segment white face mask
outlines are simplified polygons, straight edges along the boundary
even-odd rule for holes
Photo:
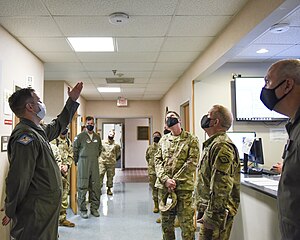
[[[46,113],[46,107],[44,103],[40,102],[38,102],[38,105],[40,110],[37,114],[36,112],[37,118],[38,116],[41,120],[45,117]]]

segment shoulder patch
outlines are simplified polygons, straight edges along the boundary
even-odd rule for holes
[[[29,143],[33,141],[33,138],[27,134],[26,133],[24,134],[16,141],[24,145],[28,145]]]

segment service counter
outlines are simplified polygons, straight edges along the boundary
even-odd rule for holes
[[[263,175],[258,176],[256,175],[252,175],[242,174],[241,179],[241,193],[240,195],[241,199],[239,210],[235,218],[230,240],[281,240],[278,224],[277,192],[277,187],[280,176],[274,176],[271,177]]]

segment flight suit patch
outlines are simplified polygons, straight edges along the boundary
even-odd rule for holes
[[[16,141],[24,145],[28,145],[29,143],[33,141],[33,138],[27,134],[24,134]]]

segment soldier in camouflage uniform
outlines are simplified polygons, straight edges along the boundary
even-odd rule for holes
[[[180,225],[182,238],[184,240],[193,240],[195,237],[195,229],[193,221],[194,210],[192,204],[192,193],[194,189],[194,176],[199,156],[199,148],[198,139],[188,132],[181,129],[181,121],[179,115],[175,112],[169,111],[166,116],[166,125],[171,132],[163,136],[160,141],[158,150],[155,155],[155,165],[157,177],[155,186],[159,189],[159,199],[165,199],[166,194],[169,192],[174,192],[177,196],[177,203],[173,208],[163,212],[161,210],[163,240],[175,240],[174,223],[175,218],[177,214]]]
[[[60,212],[59,223],[60,226],[73,227],[76,225],[65,218],[67,214],[66,211],[68,207],[68,195],[70,188],[69,179],[68,181],[69,170],[72,164],[73,158],[73,152],[71,142],[69,138],[67,137],[68,129],[68,128],[62,132],[58,138],[52,141],[52,145],[53,143],[58,149],[58,153],[61,159],[61,163],[59,165],[61,171],[63,188],[62,203]]]
[[[161,137],[161,133],[157,131],[153,133],[153,143],[147,148],[146,153],[146,160],[148,165],[148,169],[149,183],[152,190],[152,197],[154,204],[153,212],[156,213],[160,212],[159,211],[158,206],[159,206],[158,199],[158,189],[155,187],[156,177],[154,158],[154,155],[156,152],[158,148],[158,143]]]
[[[220,105],[214,105],[207,115],[204,115],[201,121],[201,126],[210,138],[204,142],[202,156],[197,173],[197,181],[195,189],[195,202],[198,212],[198,219],[197,221],[201,223],[200,228],[199,239],[204,240],[211,240],[220,239],[225,240],[229,239],[234,217],[237,212],[240,200],[240,166],[238,152],[235,146],[226,134],[226,131],[231,127],[232,121],[232,116],[228,109]]]
[[[108,134],[108,138],[106,141],[102,142],[102,151],[99,160],[99,166],[100,178],[101,190],[103,185],[103,179],[106,172],[107,176],[107,181],[106,185],[107,189],[107,194],[109,195],[113,195],[112,191],[111,193],[111,189],[113,186],[113,178],[115,175],[115,171],[116,161],[121,158],[119,157],[121,156],[120,145],[115,142],[114,139],[115,133],[112,129]]]

